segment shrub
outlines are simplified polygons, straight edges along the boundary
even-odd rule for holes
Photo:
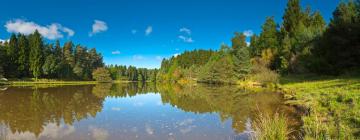
[[[96,81],[101,82],[109,82],[113,79],[111,79],[109,71],[105,68],[101,67],[96,69],[95,69],[92,74],[93,77]]]
[[[276,72],[269,69],[268,67],[268,63],[263,60],[264,59],[259,58],[255,58],[252,60],[252,64],[251,77],[252,80],[260,83],[266,85],[271,84],[275,84],[279,82],[279,76]]]

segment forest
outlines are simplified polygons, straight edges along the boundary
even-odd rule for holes
[[[27,36],[20,34],[16,35],[12,34],[8,42],[0,43],[0,77],[5,77],[9,79],[40,78],[70,80],[92,80],[92,73],[94,69],[104,66],[102,55],[97,52],[95,48],[89,49],[80,45],[75,45],[70,41],[65,43],[63,47],[60,46],[60,42],[58,41],[54,44],[46,44],[39,32],[37,31]]]
[[[184,81],[194,80],[198,82],[213,83],[236,83],[249,80],[258,82],[263,84],[277,82],[279,75],[300,74],[335,75],[339,75],[358,72],[360,65],[360,1],[341,2],[333,12],[333,16],[328,24],[326,22],[319,11],[313,10],[309,6],[305,8],[301,6],[299,0],[289,0],[282,18],[282,23],[277,23],[272,16],[267,17],[261,28],[260,34],[251,36],[250,43],[246,43],[246,36],[240,32],[236,32],[231,40],[231,45],[223,44],[218,51],[208,50],[200,50],[188,51],[181,54],[162,61],[157,80],[163,81]]]
[[[95,48],[89,49],[80,45],[74,45],[74,43],[70,41],[61,46],[59,41],[56,41],[55,44],[45,42],[40,34],[37,31],[27,36],[22,34],[12,34],[8,42],[0,42],[0,77],[3,77],[11,79],[42,78],[46,79],[69,80],[93,80],[92,73],[96,68],[104,67],[108,70],[110,75],[113,80],[134,81],[156,81],[157,69],[137,68],[133,66],[111,65],[105,66],[102,55],[97,52]]]

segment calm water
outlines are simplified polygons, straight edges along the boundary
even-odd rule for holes
[[[98,85],[72,86],[52,87],[14,87],[0,88],[0,139],[28,140],[37,139],[49,139],[84,140],[92,139],[96,140],[127,139],[159,140],[164,139],[202,140],[243,139],[247,139],[252,130],[251,124],[259,111],[272,113],[276,111],[283,110],[282,100],[279,94],[269,93],[253,93],[229,86],[221,87],[213,87],[200,85],[189,87],[184,87],[176,85],[168,85],[116,84],[100,84]]]

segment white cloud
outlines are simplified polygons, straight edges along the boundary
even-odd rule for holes
[[[134,29],[132,30],[131,31],[132,34],[136,34],[137,32],[138,31]]]
[[[191,30],[187,28],[184,27],[179,29],[180,35],[178,37],[179,39],[186,43],[193,43],[194,41],[191,36]]]
[[[118,107],[112,107],[111,110],[116,111],[120,111],[122,109]]]
[[[5,42],[9,42],[9,39],[4,39],[6,40],[0,39],[0,42],[5,43]]]
[[[118,50],[114,51],[112,51],[112,54],[115,55],[121,54],[122,53]]]
[[[145,129],[148,135],[153,135],[154,134],[154,130],[150,125],[146,124],[145,125]]]
[[[109,135],[108,131],[102,128],[98,128],[91,126],[90,125],[89,129],[91,132],[93,139],[98,140],[107,140],[109,136]]]
[[[247,37],[250,37],[254,34],[252,30],[247,30],[242,33]]]
[[[72,36],[76,33],[74,31],[68,28],[64,27],[63,30],[64,32],[68,33],[69,36]]]
[[[191,35],[191,30],[187,28],[184,27],[179,30],[181,32],[187,33],[185,34]]]
[[[133,58],[135,60],[143,60],[145,58],[141,55],[134,55]]]
[[[103,32],[108,30],[108,28],[107,24],[103,21],[98,20],[94,20],[94,24],[92,26],[92,30],[89,34],[89,36],[92,36],[98,33]]]
[[[195,41],[190,37],[188,37],[181,35],[179,36],[178,37],[178,38],[187,43],[192,43]]]
[[[62,38],[64,37],[64,33],[66,33],[68,37],[74,36],[75,32],[69,28],[61,26],[63,25],[56,23],[49,24],[51,25],[42,26],[34,22],[28,21],[21,19],[16,19],[14,20],[7,21],[4,27],[6,28],[7,32],[14,33],[21,33],[27,35],[28,35],[35,32],[35,30],[39,30],[37,31],[44,37],[51,40]]]
[[[179,53],[176,53],[172,56],[176,57],[180,55]]]
[[[153,27],[152,26],[148,26],[145,31],[145,35],[147,36],[151,34],[153,31]]]
[[[0,125],[0,130],[2,130],[4,135],[2,136],[5,138],[13,140],[28,140],[47,139],[65,139],[63,138],[71,134],[75,133],[76,130],[74,126],[67,125],[61,124],[59,125],[55,123],[50,123],[43,126],[43,131],[37,136],[35,136],[35,134],[28,131],[24,132],[16,132],[12,133],[10,129],[6,127],[3,127],[3,125]]]

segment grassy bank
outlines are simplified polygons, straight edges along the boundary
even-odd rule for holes
[[[309,76],[293,76],[283,77],[280,82],[285,93],[285,98],[287,99],[287,103],[291,105],[295,105],[303,109],[304,114],[302,118],[303,122],[303,127],[305,134],[304,139],[356,139],[360,138],[360,76],[323,77],[313,76],[307,75]]]
[[[83,85],[96,84],[99,82],[95,81],[64,81],[60,80],[46,79],[40,79],[36,80],[32,79],[26,79],[22,80],[11,80],[7,83],[10,84],[12,86],[24,86],[41,85],[74,85]]]

